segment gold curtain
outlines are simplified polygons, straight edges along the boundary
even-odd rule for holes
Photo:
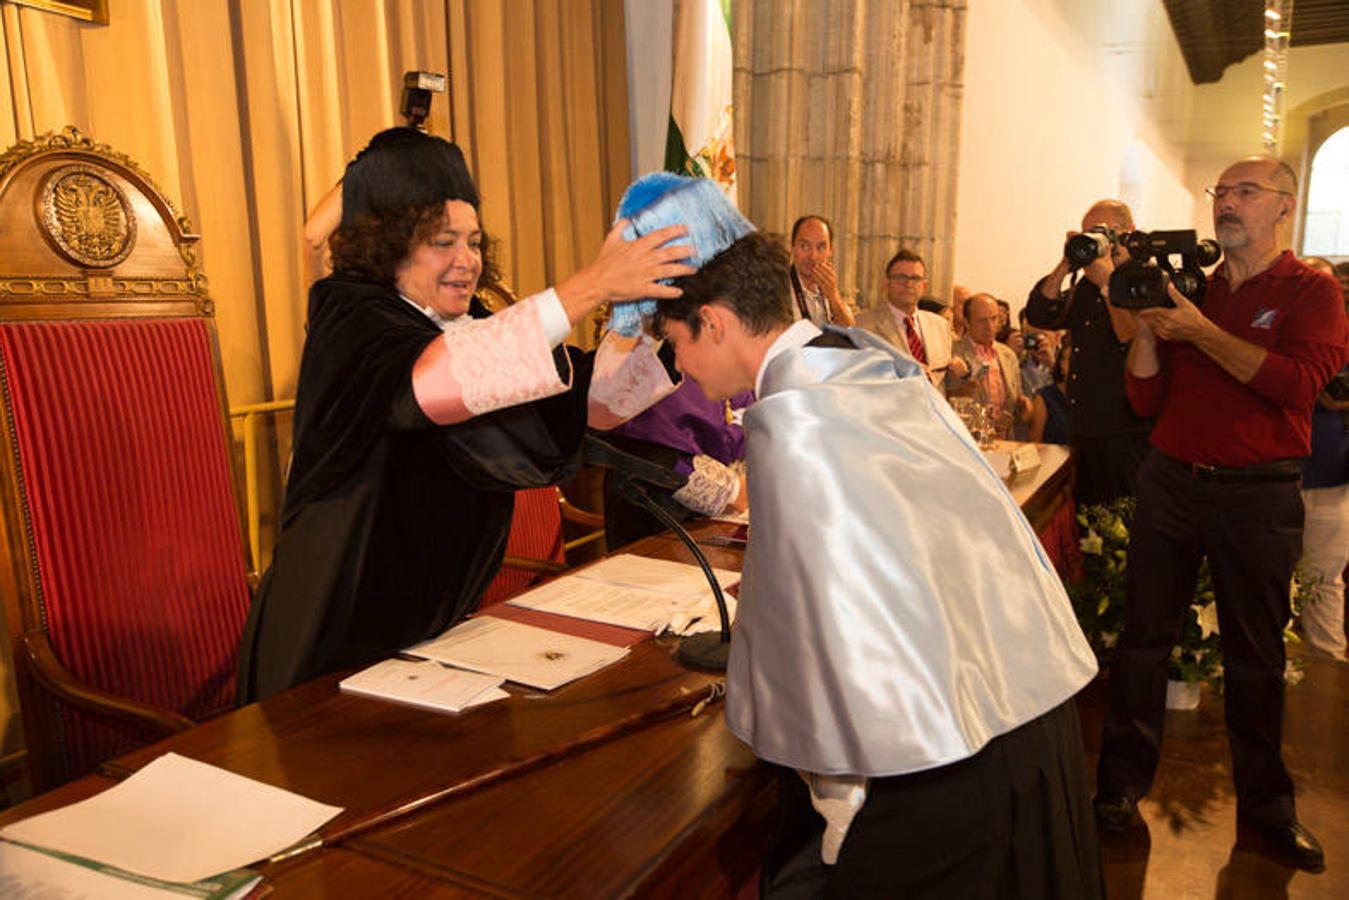
[[[952,276],[957,164],[963,69],[965,0],[735,0],[735,115],[740,204],[752,221],[769,231],[785,235],[795,218],[806,213],[824,214],[835,225],[836,263],[844,296],[857,290],[862,307],[882,302],[881,268],[900,245],[924,255],[933,292],[945,297]]]
[[[301,226],[309,209],[339,180],[346,162],[376,131],[397,123],[403,71],[430,70],[449,74],[450,97],[435,97],[429,131],[462,143],[483,194],[483,224],[498,240],[498,265],[521,294],[539,291],[595,257],[629,173],[627,95],[622,0],[116,0],[108,26],[93,26],[62,16],[0,2],[5,65],[0,68],[0,147],[70,125],[138,160],[202,235],[200,258],[215,305],[228,396],[233,405],[293,397],[304,333],[306,282]],[[273,438],[271,485],[288,450],[285,434]],[[276,493],[263,496],[268,521]]]

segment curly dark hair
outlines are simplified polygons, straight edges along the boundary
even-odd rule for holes
[[[763,334],[780,325],[790,325],[793,319],[789,283],[790,254],[780,242],[756,231],[741,238],[715,256],[696,273],[673,281],[684,293],[678,298],[659,301],[652,325],[656,334],[662,334],[667,320],[685,323],[694,339],[698,337],[701,327],[700,306],[718,302],[736,315],[751,334]]]
[[[445,206],[443,202],[428,206],[407,208],[396,214],[383,216],[361,215],[336,230],[329,239],[333,272],[365,277],[382,283],[393,284],[398,266],[418,243],[427,242],[439,232],[445,221]],[[495,240],[483,231],[481,241],[482,272],[479,278],[480,283],[499,283],[500,274],[494,262]]]

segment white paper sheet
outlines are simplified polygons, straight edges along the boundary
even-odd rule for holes
[[[138,881],[139,876],[108,872],[80,863],[61,859],[33,849],[0,840],[0,896],[9,900],[173,900],[202,894],[185,894],[192,886],[172,887],[150,879]],[[244,896],[262,879],[255,876],[226,895],[227,900]]]
[[[437,711],[456,713],[487,700],[508,696],[504,691],[496,691],[504,681],[503,677],[451,668],[430,660],[387,659],[345,679],[338,685],[342,691]],[[492,691],[491,697],[483,697]]]
[[[710,588],[700,566],[666,560],[654,559],[633,554],[618,554],[574,573],[575,577],[612,585],[621,585],[661,593],[691,597],[710,595]],[[740,581],[739,573],[713,567],[713,572],[723,590]]]
[[[501,676],[513,682],[547,690],[551,690],[606,666],[626,655],[628,649],[489,616],[483,616],[462,623],[437,638],[407,650],[408,654],[487,674]]]
[[[165,881],[192,882],[245,866],[289,847],[341,812],[341,808],[322,804],[296,794],[170,752],[154,760],[129,778],[89,799],[8,825],[0,836],[78,856]]]
[[[510,605],[549,612],[633,629],[658,632],[664,629],[674,617],[696,604],[696,600],[681,596],[659,593],[626,586],[617,586],[569,575],[554,580],[511,599]]]
[[[669,629],[680,635],[719,627],[714,598],[701,568],[687,564],[620,553],[580,571],[554,580],[511,599],[511,605],[636,629],[659,632]],[[739,581],[739,573],[714,568],[713,573],[724,589]],[[734,617],[734,598],[727,595],[728,608]]]

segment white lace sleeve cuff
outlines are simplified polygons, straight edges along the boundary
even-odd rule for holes
[[[440,340],[432,341],[414,364],[412,378],[414,395],[423,412],[436,424],[454,424],[484,413],[562,393],[570,386],[571,372],[565,380],[559,377],[538,304],[547,297],[533,296],[490,317],[468,321],[448,327]]]
[[[672,495],[674,499],[690,510],[703,515],[716,515],[721,513],[739,496],[740,480],[735,470],[706,455],[698,455],[693,458],[693,471],[689,476],[686,484]]]
[[[610,331],[597,349],[588,400],[588,425],[599,430],[609,430],[638,414],[675,391],[677,386],[670,378],[664,366],[657,356],[655,342],[646,335],[636,339],[623,337]]]

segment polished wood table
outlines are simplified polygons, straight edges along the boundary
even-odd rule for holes
[[[676,640],[609,628],[603,639],[633,646],[625,660],[549,694],[511,686],[511,698],[454,716],[343,694],[336,685],[347,672],[321,678],[119,758],[91,776],[0,814],[1,825],[95,793],[170,750],[344,808],[306,852],[258,866],[277,896],[510,896],[731,895],[751,881],[769,839],[777,770],[759,762],[725,727],[719,703],[721,676],[690,670],[675,659]],[[1067,488],[1066,459],[1047,455],[1040,471],[1012,483],[1013,496],[1037,519],[1059,514]],[[703,521],[690,529],[715,567],[740,570],[742,550],[720,545],[737,526]],[[655,536],[623,549],[646,556],[692,562],[691,553],[673,536]],[[546,616],[570,631],[577,622]]]

